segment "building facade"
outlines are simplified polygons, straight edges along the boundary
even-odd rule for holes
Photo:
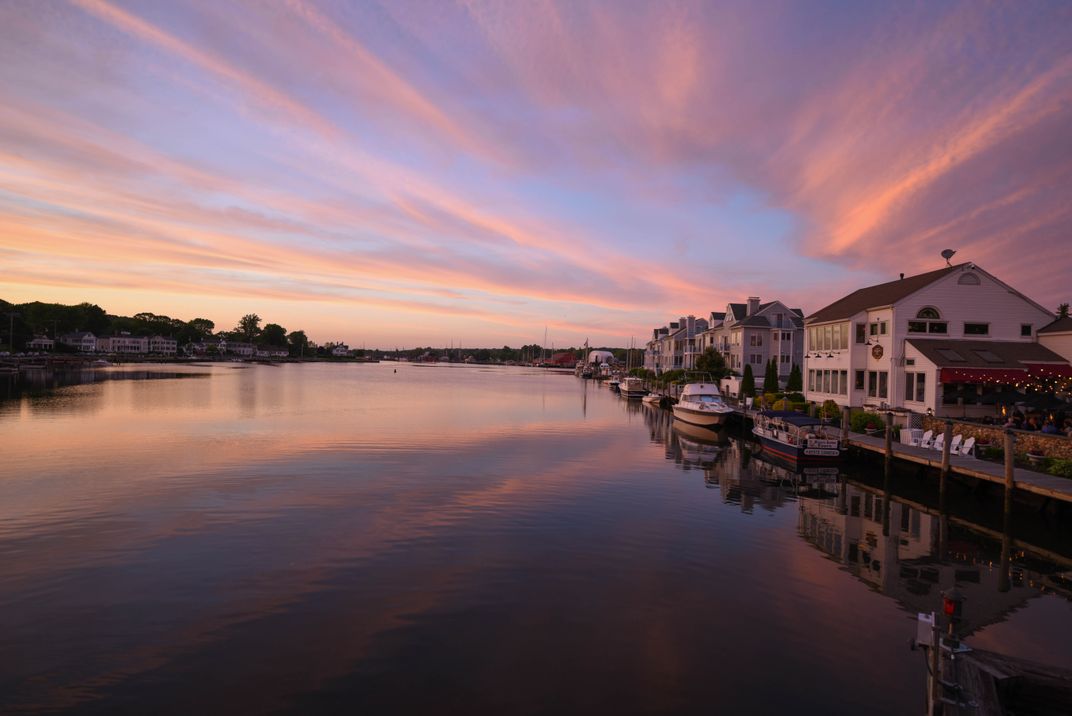
[[[751,365],[753,374],[762,379],[767,361],[773,358],[776,362],[780,386],[785,386],[793,365],[802,366],[804,348],[803,333],[804,328],[803,311],[798,308],[791,308],[778,300],[762,303],[759,297],[749,297],[745,303],[728,303],[725,313],[711,313],[711,326],[701,337],[699,353],[711,347],[722,354],[728,368],[741,375],[746,365]]]
[[[84,331],[77,331],[65,334],[59,337],[59,343],[76,349],[81,352],[88,353],[94,353],[97,349],[97,338],[93,333]]]
[[[1026,380],[1035,366],[1051,366],[1048,370],[1065,371],[1068,362],[1035,341],[1039,329],[1053,322],[1054,314],[973,264],[962,264],[858,290],[809,316],[806,321],[804,372],[806,399],[820,403],[831,399],[839,405],[946,415],[970,416],[993,413],[993,404],[986,405],[984,386],[1021,376]]]

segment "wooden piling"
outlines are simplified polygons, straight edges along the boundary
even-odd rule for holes
[[[1011,524],[1011,516],[1014,485],[1015,457],[1015,435],[1011,429],[1006,429],[1004,441],[1005,492],[1004,507],[1004,522],[1006,526],[1005,532],[1008,532]]]
[[[893,455],[892,440],[893,414],[891,411],[887,411],[885,421],[886,425],[885,436],[885,458],[887,462],[892,460]]]
[[[842,408],[842,419],[841,434],[843,440],[847,440],[849,436],[851,420],[851,409],[848,405]]]
[[[952,420],[948,419],[945,421],[942,452],[942,459],[939,480],[939,500],[941,509],[945,509],[947,483],[950,470],[951,444],[952,440],[953,424]]]

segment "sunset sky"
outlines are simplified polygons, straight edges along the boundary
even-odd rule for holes
[[[137,2],[0,0],[0,299],[97,303],[112,313],[155,312],[186,319],[203,316],[228,329],[249,311],[320,340],[382,347],[454,344],[499,346],[548,341],[623,345],[684,314],[704,315],[750,295],[783,299],[810,312],[856,287],[942,266],[941,249],[952,248],[1050,308],[1072,297],[1072,3],[670,2]]]

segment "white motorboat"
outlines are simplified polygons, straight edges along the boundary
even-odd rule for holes
[[[628,399],[637,399],[642,398],[647,395],[648,391],[644,386],[642,379],[637,377],[624,377],[619,384],[619,391],[622,396]]]
[[[733,412],[733,408],[726,404],[723,399],[718,384],[710,382],[685,384],[677,403],[672,408],[675,419],[703,427],[715,428],[721,426]]]

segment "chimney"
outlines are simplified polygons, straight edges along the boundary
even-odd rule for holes
[[[900,280],[903,280],[904,278],[904,272],[900,273]]]
[[[760,301],[760,297],[749,297],[747,300],[747,304],[746,317],[749,317],[753,315],[758,312]]]

